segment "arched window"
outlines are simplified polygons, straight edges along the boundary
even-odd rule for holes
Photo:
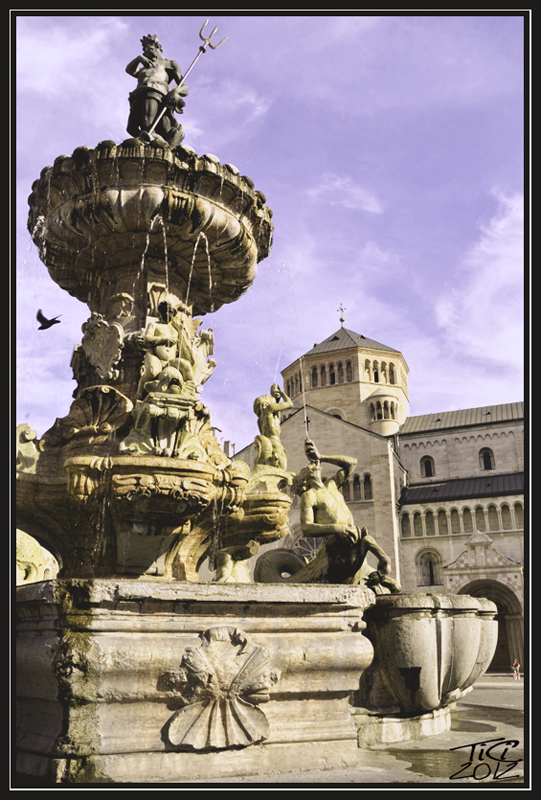
[[[359,475],[354,475],[353,480],[353,500],[361,500],[361,488],[360,479]]]
[[[441,555],[435,550],[430,549],[423,552],[417,556],[417,563],[418,585],[423,586],[430,586],[443,584],[442,562]]]
[[[343,383],[344,379],[343,366],[341,362],[339,362],[337,366],[337,382],[339,383]]]
[[[484,510],[481,506],[477,506],[475,510],[475,515],[476,527],[478,531],[484,532],[486,529],[486,524]]]
[[[437,517],[438,525],[438,530],[440,535],[447,535],[449,531],[448,530],[447,514],[444,510],[440,510]]]
[[[347,382],[351,382],[353,381],[353,377],[352,366],[350,361],[346,361],[346,380]]]
[[[411,536],[410,518],[408,513],[404,513],[401,520],[401,528],[402,536],[407,537]]]
[[[364,500],[370,500],[373,498],[371,477],[370,474],[365,474],[363,483],[364,495]]]
[[[329,366],[329,384],[333,386],[336,382],[336,378],[334,364],[331,363]]]
[[[464,532],[469,533],[473,532],[473,521],[471,512],[469,508],[463,508],[463,520]]]
[[[495,505],[490,505],[488,509],[489,531],[495,531],[499,530],[500,526],[499,525],[499,521],[497,509]]]
[[[503,530],[512,530],[513,528],[511,513],[510,508],[507,504],[503,504],[501,508],[502,522],[502,526]]]
[[[433,477],[435,474],[435,466],[434,459],[430,456],[425,456],[421,459],[420,463],[421,477]]]
[[[515,521],[516,529],[520,529],[524,527],[524,518],[523,505],[517,502],[514,506],[515,517]]]
[[[313,367],[312,370],[311,384],[312,388],[316,388],[318,385],[318,372],[317,367]]]
[[[389,383],[391,384],[395,384],[395,373],[394,366],[391,362],[389,365]]]
[[[415,512],[414,517],[414,536],[422,536],[423,534],[422,521],[420,512]]]
[[[483,448],[479,454],[480,468],[483,470],[490,470],[495,469],[495,464],[494,455],[492,450],[488,448]]]
[[[425,525],[426,535],[431,536],[435,535],[435,527],[434,516],[432,511],[428,510],[425,515]]]
[[[341,490],[343,495],[346,502],[350,502],[350,486],[349,481],[347,481],[342,485]]]
[[[375,382],[379,382],[379,366],[377,361],[375,361],[373,365],[373,381]]]
[[[451,530],[454,535],[461,532],[460,522],[460,518],[459,513],[457,509],[452,509],[450,517],[451,517]]]
[[[321,366],[320,371],[320,385],[325,387],[326,383],[326,370],[325,366]]]

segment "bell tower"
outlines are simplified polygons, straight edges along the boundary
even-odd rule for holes
[[[294,406],[310,405],[342,419],[386,436],[396,433],[409,414],[408,381],[409,368],[401,352],[345,328],[342,321],[342,327],[297,359],[282,371],[285,392],[294,402]]]

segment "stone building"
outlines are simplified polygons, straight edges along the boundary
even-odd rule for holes
[[[401,583],[404,591],[483,596],[495,602],[499,611],[499,641],[491,669],[508,670],[514,658],[523,659],[524,564],[524,403],[515,403],[409,417],[408,366],[401,352],[342,327],[282,370],[284,390],[295,406],[282,414],[281,439],[288,456],[288,470],[298,472],[306,463],[304,440],[308,434],[321,453],[350,455],[357,458],[356,472],[342,490],[358,525],[367,527],[393,561],[393,574]],[[290,515],[290,532],[286,540],[272,546],[290,547],[310,559],[321,542],[301,537],[298,499],[294,497]],[[235,455],[253,465],[253,445]]]

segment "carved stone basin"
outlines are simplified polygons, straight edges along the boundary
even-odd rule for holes
[[[220,164],[214,155],[198,156],[188,147],[172,149],[154,142],[146,144],[138,139],[128,139],[119,146],[111,141],[103,141],[95,148],[79,147],[69,156],[59,156],[52,167],[45,168],[32,188],[28,227],[53,280],[72,295],[90,305],[92,311],[103,313],[113,293],[135,293],[136,312],[144,317],[145,290],[137,291],[137,282],[145,283],[153,272],[166,282],[170,293],[193,306],[193,314],[207,313],[235,300],[247,290],[256,276],[256,266],[270,251],[273,229],[270,211],[261,192],[255,191],[251,179],[239,175],[235,167]]]
[[[422,714],[442,707],[456,700],[478,680],[488,667],[495,651],[497,636],[496,605],[485,598],[475,598],[465,595],[412,594],[377,596],[376,604],[367,614],[367,635],[374,647],[375,660],[363,676],[356,704],[379,714]]]

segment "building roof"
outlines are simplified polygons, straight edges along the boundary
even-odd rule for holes
[[[306,414],[308,421],[308,429],[310,422],[309,413],[314,412],[320,415],[333,419],[336,423],[340,423],[360,431],[367,433],[380,439],[388,440],[390,436],[385,436],[375,431],[352,422],[342,419],[319,408],[307,404],[304,406],[294,406],[292,409],[284,411],[281,423],[282,424],[299,413]]]
[[[308,351],[305,355],[309,355],[357,347],[374,350],[378,350],[400,354],[400,351],[377,342],[362,335],[342,327],[319,344],[316,343],[312,349]]]
[[[408,417],[399,430],[399,434],[402,435],[460,427],[507,422],[524,419],[524,402],[504,404],[488,406]]]
[[[524,473],[512,473],[499,475],[490,475],[461,479],[455,479],[443,482],[432,482],[421,485],[408,486],[402,493],[400,499],[400,506],[424,503],[436,503],[453,500],[462,500],[474,498],[520,494],[524,493]]]

